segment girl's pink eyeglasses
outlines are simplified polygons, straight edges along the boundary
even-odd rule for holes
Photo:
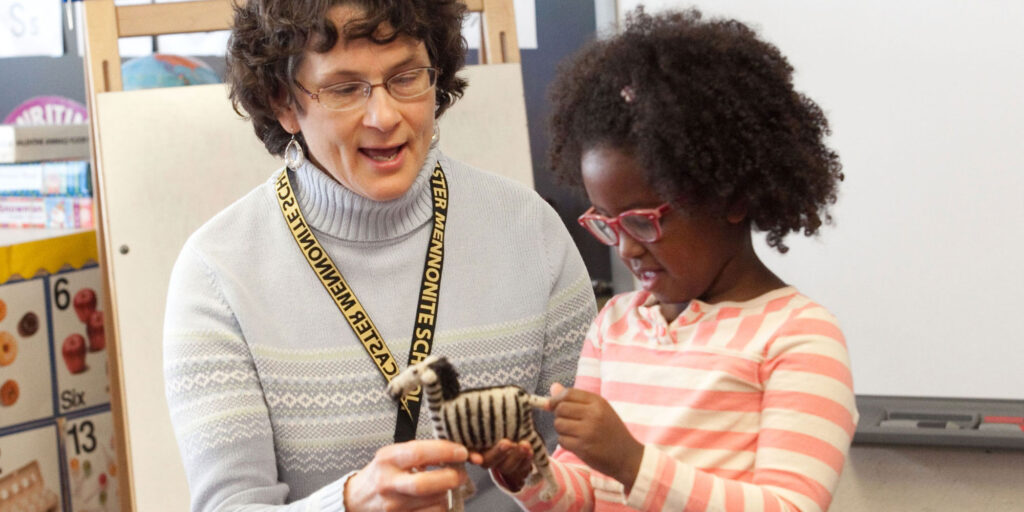
[[[671,208],[670,203],[667,202],[653,209],[634,209],[623,212],[614,217],[608,217],[595,213],[595,208],[591,207],[578,218],[578,222],[603,244],[614,246],[619,243],[619,235],[620,229],[639,242],[650,243],[658,241],[662,235],[660,220],[664,213]]]

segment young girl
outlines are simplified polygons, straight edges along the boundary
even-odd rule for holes
[[[600,241],[615,248],[643,289],[613,297],[603,309],[586,336],[574,388],[551,387],[559,445],[552,462],[559,485],[551,501],[542,501],[543,481],[524,483],[530,466],[523,452],[507,441],[491,453],[475,457],[528,510],[565,510],[820,511],[829,507],[857,421],[847,350],[835,317],[765,267],[752,246],[752,230],[766,231],[768,245],[785,253],[784,237],[793,230],[811,236],[826,222],[842,176],[837,155],[824,144],[828,121],[814,102],[792,89],[791,67],[775,46],[759,40],[751,29],[732,20],[704,20],[696,10],[651,16],[640,10],[629,17],[624,34],[589,45],[570,62],[554,85],[552,167],[583,185],[593,206],[579,220]]]

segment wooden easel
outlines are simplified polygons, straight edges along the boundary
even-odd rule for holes
[[[100,266],[104,282],[104,310],[108,312],[106,320],[110,380],[111,408],[116,435],[117,463],[121,469],[119,486],[121,509],[127,512],[139,510],[133,460],[137,459],[133,453],[127,411],[133,407],[126,398],[125,372],[115,276],[108,263],[128,249],[116,246],[109,235],[111,222],[106,197],[109,187],[105,180],[104,142],[97,107],[97,98],[101,93],[123,91],[118,40],[122,37],[145,36],[224,30],[230,28],[233,0],[201,0],[139,5],[115,6],[113,0],[83,0],[83,24],[85,45],[84,58],[86,93],[90,117],[93,175]],[[481,13],[481,64],[516,63],[520,62],[512,0],[465,0],[468,11]],[[188,490],[174,482],[174,475],[168,475],[169,484],[164,482],[160,490],[167,493],[183,493],[187,496]],[[132,343],[152,343],[149,349],[159,355],[160,339],[152,340],[133,340]],[[141,453],[137,457],[146,457],[153,454]]]

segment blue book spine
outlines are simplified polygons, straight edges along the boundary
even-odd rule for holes
[[[88,161],[56,161],[52,162],[7,164],[0,164],[0,197],[47,197],[56,196],[85,198],[92,197],[90,167]]]

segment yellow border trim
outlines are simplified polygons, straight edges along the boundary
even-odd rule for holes
[[[24,279],[30,279],[43,271],[52,274],[67,265],[77,269],[90,262],[98,262],[98,251],[95,232],[93,230],[42,240],[15,244],[0,248],[0,284],[5,283],[13,277],[18,276]]]

